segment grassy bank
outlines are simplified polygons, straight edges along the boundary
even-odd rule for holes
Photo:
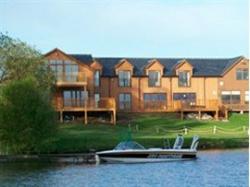
[[[131,125],[130,126],[131,133],[133,140],[137,141],[147,147],[159,147],[163,146],[163,138],[168,137],[172,146],[177,134],[180,133],[184,134],[185,138],[185,146],[188,147],[193,135],[196,134],[201,137],[199,148],[201,149],[222,148],[233,148],[248,147],[248,135],[247,131],[248,125],[248,114],[232,114],[230,117],[228,122],[216,121],[179,120],[175,114],[145,114],[136,116],[127,114],[127,118]],[[87,152],[97,150],[111,149],[119,142],[128,138],[128,124],[119,124],[115,126],[95,124],[86,125],[80,124],[67,124],[59,125],[59,131],[55,139],[54,143],[50,145],[49,149],[51,152],[62,153]],[[214,135],[214,126],[216,126],[216,130]],[[187,127],[187,134],[185,135],[185,129]]]

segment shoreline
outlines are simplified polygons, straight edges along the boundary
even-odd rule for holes
[[[37,155],[39,154],[27,155],[0,155],[0,164],[5,163],[48,163],[69,164],[96,164],[95,153],[67,153],[63,154],[43,154]],[[249,147],[240,147],[236,148],[219,148],[207,149],[203,149],[197,150],[200,152],[224,151],[230,151],[242,149],[247,150],[249,150]]]

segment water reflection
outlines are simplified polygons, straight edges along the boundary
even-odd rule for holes
[[[41,186],[45,187],[50,186],[120,186],[124,187],[129,186],[203,186],[248,186],[248,150],[235,150],[231,151],[206,151],[199,153],[199,159],[191,161],[185,161],[162,163],[134,164],[109,164],[101,165],[73,165],[34,163],[24,163],[0,164],[0,186]]]

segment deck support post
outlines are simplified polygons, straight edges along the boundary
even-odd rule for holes
[[[110,116],[111,114],[110,118],[111,116],[110,120],[112,124],[114,124],[114,120],[113,111],[111,111]]]
[[[181,111],[181,120],[185,119],[184,118],[184,113],[182,109]]]
[[[215,120],[218,120],[218,110],[216,110],[215,113]]]
[[[84,117],[85,115],[84,119],[84,123],[86,126],[88,122],[87,115],[87,110],[84,111]]]
[[[87,114],[87,110],[86,101],[85,101],[84,114],[84,124],[87,125],[88,123],[88,121],[87,116],[88,118]]]
[[[59,113],[60,117],[60,122],[63,123],[63,111],[61,109]]]
[[[225,119],[228,120],[228,109],[225,109]]]
[[[116,125],[116,114],[115,110],[112,110],[111,113],[111,123],[114,125]]]
[[[116,110],[114,108],[113,113],[113,124],[116,125]]]
[[[198,113],[198,118],[200,121],[201,117],[201,110],[199,110]]]
[[[86,94],[84,101],[84,123],[86,126],[88,122],[87,115],[87,100],[88,98]],[[86,93],[87,89],[86,86],[84,86],[84,90]]]

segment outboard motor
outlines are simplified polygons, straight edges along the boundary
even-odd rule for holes
[[[198,146],[199,142],[199,136],[195,135],[197,136],[193,136],[192,145],[191,143],[190,149],[192,150],[196,150]]]
[[[184,141],[184,139],[182,135],[178,135],[176,139],[174,144],[173,149],[181,149],[183,145]]]

